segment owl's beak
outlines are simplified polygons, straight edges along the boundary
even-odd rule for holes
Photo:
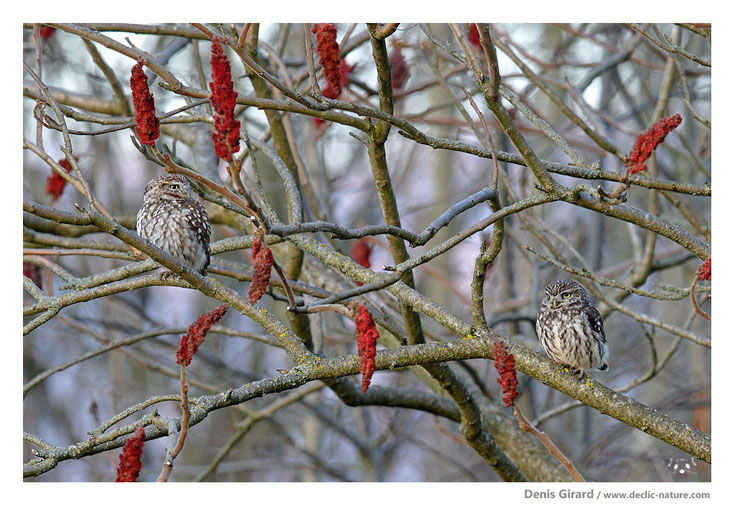
[[[557,307],[557,301],[558,300],[554,299],[552,301],[552,308],[556,309]]]

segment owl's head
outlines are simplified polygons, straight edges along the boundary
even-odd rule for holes
[[[190,190],[190,184],[184,176],[177,174],[165,174],[153,178],[146,186],[144,193],[144,202],[153,199],[176,200],[184,200],[189,198]]]
[[[544,309],[554,309],[567,308],[573,306],[586,305],[590,304],[589,294],[585,288],[579,282],[572,280],[561,280],[550,283],[546,286],[541,304]]]

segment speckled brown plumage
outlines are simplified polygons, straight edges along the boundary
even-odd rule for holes
[[[591,305],[588,291],[579,283],[572,280],[562,280],[551,283],[545,288],[540,310],[536,322],[537,335],[541,345],[545,352],[551,359],[576,371],[580,377],[584,375],[584,369],[596,368],[603,371],[607,371],[608,348],[602,319],[598,310]]]
[[[211,233],[209,219],[205,209],[201,204],[190,198],[190,185],[185,177],[175,174],[165,174],[154,178],[146,186],[143,198],[143,205],[137,215],[137,231],[140,236],[204,275],[210,261],[210,253],[209,246]]]

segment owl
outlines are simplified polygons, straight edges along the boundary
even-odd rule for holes
[[[146,185],[143,197],[143,204],[137,215],[137,232],[142,237],[205,276],[210,261],[210,253],[209,246],[211,233],[209,219],[205,208],[198,202],[190,198],[190,186],[186,178],[177,174],[165,174],[154,178]]]
[[[597,368],[602,371],[608,370],[608,347],[600,313],[596,308],[591,305],[588,291],[579,283],[572,280],[559,280],[551,283],[545,288],[540,310],[537,317],[536,328],[539,341],[544,351],[552,360],[570,368],[583,378],[585,369]]]

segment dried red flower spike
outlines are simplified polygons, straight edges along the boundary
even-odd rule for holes
[[[155,114],[155,106],[153,97],[149,90],[146,76],[143,70],[144,60],[141,58],[132,68],[130,82],[135,110],[136,126],[136,133],[141,143],[147,145],[154,145],[155,140],[159,137],[160,133],[159,126],[159,121]]]
[[[353,244],[350,255],[357,263],[366,268],[370,269],[370,256],[372,247],[366,238],[360,238]],[[362,286],[362,282],[355,281],[358,286]]]
[[[699,266],[695,273],[699,280],[706,280],[711,281],[711,257],[704,262]]]
[[[493,343],[492,348],[494,356],[494,363],[499,375],[497,382],[501,385],[503,392],[503,401],[506,406],[510,407],[518,396],[517,388],[518,384],[516,372],[514,366],[514,357],[506,349],[504,341],[498,340]]]
[[[356,64],[350,66],[345,60],[341,60],[339,67],[341,88],[339,92],[334,88],[330,82],[327,82],[326,85],[322,85],[322,96],[329,99],[336,99],[340,97],[341,92],[349,83],[349,76],[356,66]],[[325,123],[321,118],[313,118],[314,124],[318,127]]]
[[[231,161],[233,153],[238,152],[240,148],[240,122],[235,120],[234,110],[238,93],[234,91],[229,60],[222,50],[219,40],[216,36],[212,39],[211,54],[212,82],[210,83],[211,95],[210,99],[214,112],[214,123],[215,131],[212,136],[216,156],[226,161]]]
[[[660,144],[664,142],[666,136],[682,122],[682,118],[678,113],[671,116],[660,120],[644,132],[639,135],[633,148],[626,158],[624,162],[628,176],[646,169],[645,161],[651,156],[655,148]]]
[[[52,202],[56,202],[60,197],[67,182],[63,177],[53,170],[51,174],[47,179],[46,186],[46,194],[51,196]],[[69,173],[72,169],[71,165],[66,158],[57,161],[57,163],[61,166]]]
[[[375,369],[375,358],[377,342],[379,335],[373,319],[366,306],[360,304],[357,308],[355,320],[358,345],[358,354],[360,358],[360,372],[362,376],[361,390],[364,395],[370,384],[371,379]]]
[[[322,95],[326,98],[330,99],[334,99],[338,98],[339,95],[335,90],[330,83],[326,83],[328,84],[324,87],[322,91]],[[320,118],[316,118],[314,119],[318,119]]]
[[[401,47],[397,46],[389,57],[389,61],[391,65],[391,69],[392,87],[394,90],[398,90],[402,88],[410,77],[410,70],[401,51]]]
[[[349,65],[345,60],[340,60],[339,70],[340,74],[340,83],[343,90],[349,83],[349,78],[350,74],[354,71],[358,64]]]
[[[56,28],[48,26],[43,26],[39,28],[39,34],[42,39],[46,40],[50,39],[50,38],[56,30]]]
[[[341,94],[341,92],[349,83],[349,76],[356,65],[350,66],[345,60],[341,60],[339,65],[340,81],[340,85],[339,89],[335,89],[331,82],[327,81],[326,85],[321,93],[325,98],[334,99],[338,98]]]
[[[33,281],[39,288],[42,288],[42,274],[40,266],[29,262],[23,262],[23,275],[27,277]]]
[[[366,238],[360,238],[354,243],[350,254],[353,259],[362,266],[369,269],[370,267],[370,256],[372,247]],[[362,286],[362,282],[355,281],[358,286]]]
[[[258,240],[257,247],[254,240],[253,247],[253,254],[254,263],[252,280],[248,292],[248,301],[252,304],[256,304],[268,288],[271,275],[271,268],[274,262],[274,258],[272,252],[267,246],[263,245]]]
[[[258,236],[257,235],[253,237],[252,250],[252,257],[254,260],[257,256],[261,248],[262,244],[262,243]]]
[[[333,24],[329,23],[317,23],[312,26],[311,32],[316,35],[317,43],[317,53],[319,57],[319,62],[322,67],[329,86],[331,86],[332,90],[336,97],[340,95],[343,86],[340,72],[341,64],[341,60],[339,54],[339,46],[337,40],[337,31]]]
[[[471,23],[469,29],[469,39],[470,43],[477,47],[481,47],[479,31],[475,23]]]
[[[119,464],[117,470],[116,482],[135,482],[139,475],[142,466],[141,461],[142,450],[144,442],[144,437],[145,433],[143,427],[138,427],[134,435],[128,438],[123,448],[123,451],[119,458]]]
[[[367,268],[371,268],[370,260],[370,256],[372,247],[366,238],[359,238],[353,245],[351,249],[351,257],[358,263],[363,267]]]
[[[190,326],[187,333],[181,339],[177,352],[177,364],[189,365],[192,359],[211,327],[224,317],[229,306],[226,304],[222,304],[214,309],[204,313]]]

